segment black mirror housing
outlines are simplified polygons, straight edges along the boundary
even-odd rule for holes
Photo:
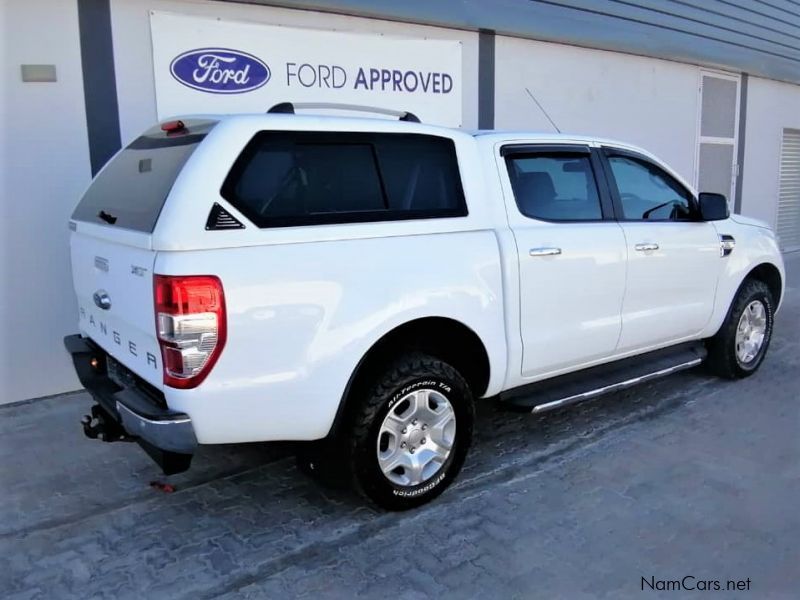
[[[704,221],[714,221],[727,219],[730,215],[727,199],[723,194],[703,192],[699,194],[699,206],[701,219]]]

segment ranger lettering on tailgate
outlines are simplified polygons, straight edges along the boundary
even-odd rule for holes
[[[136,341],[123,339],[121,335],[117,330],[109,329],[106,322],[99,319],[95,319],[94,315],[89,312],[83,307],[79,307],[80,318],[96,331],[106,337],[110,337],[116,345],[126,349],[130,355],[139,358],[140,354],[137,349]],[[157,357],[153,354],[149,352],[145,352],[144,356],[148,365],[157,370],[158,368]]]

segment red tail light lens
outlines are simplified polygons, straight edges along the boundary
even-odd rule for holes
[[[223,288],[219,278],[212,276],[172,276],[156,275],[154,291],[155,296],[156,330],[161,350],[165,385],[176,388],[187,389],[196,387],[204,380],[218,359],[226,340],[226,317]]]

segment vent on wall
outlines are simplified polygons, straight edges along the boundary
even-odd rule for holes
[[[800,130],[783,129],[780,169],[780,182],[777,215],[776,229],[783,250],[795,250],[800,249]]]
[[[207,220],[205,228],[207,230],[219,230],[242,229],[246,227],[232,215],[227,210],[217,203],[214,203]]]

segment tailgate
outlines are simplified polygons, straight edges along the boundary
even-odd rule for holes
[[[89,337],[126,367],[159,389],[163,387],[160,349],[155,336],[153,273],[156,252],[151,250],[151,236],[173,185],[184,165],[215,124],[216,120],[187,118],[151,128],[114,156],[98,174],[78,204],[72,216],[71,252],[73,279],[79,307],[81,333]]]
[[[163,386],[160,349],[155,334],[153,283],[153,269],[156,252],[90,236],[78,231],[71,235],[71,252],[73,279],[79,307],[79,321],[81,333],[90,338],[132,371],[160,390]]]

